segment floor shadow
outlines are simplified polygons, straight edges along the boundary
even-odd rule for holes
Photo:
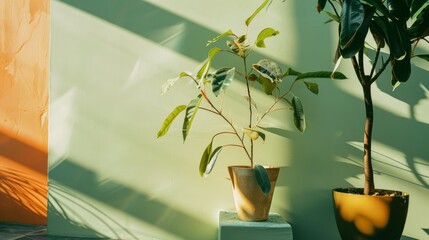
[[[137,218],[182,238],[187,239],[192,239],[196,236],[201,236],[216,227],[207,221],[195,217],[179,210],[174,206],[163,203],[143,193],[134,190],[118,182],[112,180],[100,182],[95,174],[89,170],[75,164],[69,160],[65,160],[50,171],[49,176],[55,183],[64,186],[101,202],[129,215]],[[97,217],[99,221],[106,221],[105,218],[109,219],[109,217],[104,215],[96,210],[92,206],[93,215]],[[198,226],[190,233],[189,226]],[[73,209],[65,210],[61,209],[63,213],[73,210]],[[117,222],[113,229],[121,226]],[[57,203],[57,210],[63,204]],[[50,185],[50,191],[56,189]],[[51,218],[48,222],[51,223]]]

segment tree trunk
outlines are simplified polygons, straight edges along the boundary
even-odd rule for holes
[[[364,193],[365,195],[369,195],[374,194],[375,190],[372,163],[371,153],[372,139],[372,131],[374,118],[373,113],[373,106],[371,92],[371,80],[369,76],[365,76],[365,78],[362,82],[364,97],[366,116],[364,131],[364,172],[365,176]]]

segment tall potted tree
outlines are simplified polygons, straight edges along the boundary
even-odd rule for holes
[[[325,9],[326,4],[330,5],[332,11],[325,11],[332,21],[339,23],[338,40],[338,45],[335,56],[336,68],[343,59],[350,59],[357,79],[362,86],[364,103],[366,113],[363,144],[364,160],[364,173],[365,179],[363,188],[334,189],[333,194],[337,224],[342,239],[400,239],[403,230],[408,208],[409,196],[406,192],[379,189],[375,188],[371,154],[372,140],[372,133],[374,118],[371,87],[389,65],[391,69],[390,80],[394,89],[408,80],[411,73],[411,59],[416,56],[427,60],[429,55],[415,55],[414,52],[418,43],[428,43],[427,36],[429,32],[429,2],[424,0],[318,0],[316,9],[320,12]],[[372,37],[377,47],[373,49],[374,54],[366,54],[370,52],[366,44],[367,37]],[[387,49],[388,59],[379,61],[383,49]],[[365,65],[365,58],[370,58],[371,64]]]
[[[279,171],[278,167],[265,167],[256,163],[254,151],[255,141],[259,139],[265,141],[265,134],[263,128],[263,120],[271,113],[283,109],[292,110],[294,124],[299,131],[304,132],[306,125],[302,102],[292,91],[297,84],[302,84],[313,93],[317,94],[319,90],[317,83],[306,81],[310,78],[331,78],[332,72],[322,71],[301,73],[290,68],[284,72],[277,63],[269,59],[260,59],[257,63],[249,64],[249,57],[255,48],[265,48],[265,39],[278,35],[279,31],[269,27],[262,29],[255,40],[251,44],[248,38],[251,23],[261,10],[267,7],[272,0],[266,0],[245,20],[245,34],[238,35],[229,30],[209,41],[208,46],[226,38],[226,44],[222,47],[213,47],[208,52],[208,57],[199,70],[194,73],[190,72],[181,72],[178,78],[169,80],[163,87],[164,92],[168,89],[179,79],[183,78],[195,83],[197,96],[187,104],[177,106],[165,119],[158,133],[158,137],[164,136],[168,131],[172,123],[181,112],[185,112],[182,126],[183,140],[184,142],[187,138],[194,120],[197,113],[203,111],[216,117],[228,126],[229,130],[222,129],[213,135],[203,153],[199,165],[199,172],[202,177],[210,174],[222,149],[229,148],[238,148],[243,150],[248,159],[248,164],[244,166],[228,166],[233,188],[235,203],[239,219],[246,221],[265,221],[268,216],[275,184]],[[240,126],[238,121],[233,121],[227,110],[226,101],[228,89],[236,77],[244,82],[244,87],[239,95],[243,95],[242,108],[247,110],[247,122],[246,126]],[[241,60],[239,65],[221,67],[212,71],[212,61],[222,54],[229,54]],[[262,111],[254,92],[259,89],[263,91],[268,95],[272,97],[272,104]],[[233,136],[234,142],[214,146],[223,136]],[[344,79],[344,75],[340,73],[335,73],[333,78]]]

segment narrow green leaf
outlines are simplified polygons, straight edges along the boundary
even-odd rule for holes
[[[316,72],[312,72],[300,73],[296,79],[297,80],[309,78],[320,78],[333,79],[337,79],[341,80],[343,79],[347,79],[347,77],[343,74],[340,72],[322,71],[318,71]]]
[[[222,146],[218,146],[218,147],[214,149],[212,153],[210,155],[209,160],[204,173],[204,177],[208,176],[208,174],[210,174],[215,164],[219,154],[222,149]]]
[[[304,114],[303,106],[301,101],[298,97],[294,96],[292,100],[292,104],[294,113],[294,123],[296,127],[300,132],[304,132],[306,127],[305,115]]]
[[[185,117],[183,124],[182,132],[183,136],[183,140],[185,141],[187,137],[194,119],[201,103],[202,99],[201,93],[198,97],[190,101],[190,102],[186,108],[186,112]]]
[[[200,161],[199,170],[200,176],[204,176],[209,160],[210,156],[212,152],[212,140],[207,146],[204,151]]]
[[[289,76],[298,76],[302,73],[297,71],[296,71],[291,68],[288,68],[286,72],[283,74],[282,78]]]
[[[173,121],[182,111],[186,109],[186,105],[179,105],[166,117],[160,129],[157,134],[157,138],[164,136],[168,131]]]
[[[206,46],[209,46],[210,44],[214,43],[223,38],[229,36],[234,35],[234,34],[230,28],[229,30],[218,36],[209,41],[208,42]]]
[[[428,6],[429,6],[429,1],[425,0],[414,0],[412,1],[411,10],[411,17],[414,19],[416,19],[419,14]]]
[[[270,193],[271,189],[271,184],[267,171],[263,166],[259,165],[255,165],[253,169],[254,171],[255,177],[258,184],[264,195],[268,195]]]
[[[338,23],[340,22],[340,18],[335,14],[334,13],[325,11],[325,14],[329,17],[331,21],[334,21]]]
[[[270,1],[271,0],[265,0],[253,13],[250,17],[247,18],[245,22],[246,26],[250,26],[249,25],[256,16]]]
[[[318,84],[309,82],[306,82],[304,81],[305,84],[308,90],[309,90],[316,95],[320,92],[319,91]]]
[[[225,91],[231,84],[235,74],[235,68],[220,68],[213,74],[212,89],[213,93],[217,96],[219,95],[221,90]]]
[[[266,48],[265,41],[266,38],[275,36],[279,34],[279,31],[276,30],[272,28],[264,28],[259,34],[255,42],[256,46],[262,48]]]
[[[208,53],[208,57],[207,59],[201,68],[198,72],[196,77],[199,79],[204,78],[209,70],[211,65],[211,62],[214,56],[222,50],[219,48],[211,48]]]

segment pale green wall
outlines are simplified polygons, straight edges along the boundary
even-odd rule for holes
[[[243,21],[260,2],[253,0],[218,1],[176,0],[151,1],[129,0],[94,0],[88,1],[52,0],[51,87],[49,157],[50,168],[48,229],[51,234],[92,237],[154,239],[217,239],[217,212],[222,209],[233,209],[233,199],[226,169],[227,164],[243,163],[241,153],[225,150],[213,173],[207,178],[200,178],[198,172],[199,159],[215,127],[222,127],[224,123],[203,114],[199,116],[186,143],[182,145],[180,123],[173,126],[168,136],[156,140],[156,133],[163,119],[176,105],[188,102],[195,94],[195,87],[182,81],[167,94],[161,97],[160,88],[167,79],[175,77],[181,70],[194,70],[206,55],[205,41],[230,28],[239,33],[244,29]],[[355,79],[337,82],[320,81],[320,96],[313,96],[302,88],[297,92],[303,101],[310,126],[305,134],[299,134],[292,126],[290,113],[284,112],[272,115],[265,124],[273,129],[265,144],[258,145],[257,156],[262,164],[282,166],[282,170],[271,209],[287,218],[293,225],[295,239],[339,239],[333,218],[330,190],[335,187],[362,186],[361,150],[357,147],[362,139],[363,111],[360,89]],[[376,180],[378,187],[408,191],[411,195],[411,204],[403,239],[428,239],[429,157],[427,138],[429,131],[429,91],[428,64],[419,62],[421,68],[415,66],[411,81],[392,93],[387,82],[374,86],[376,119],[374,131]],[[282,3],[278,0],[255,20],[255,30],[268,25],[282,32],[277,38],[268,40],[268,49],[258,56],[279,60],[283,64],[304,71],[332,69],[335,27],[323,24],[326,16],[317,14],[314,2],[291,0]],[[349,63],[344,63],[340,69],[349,76],[353,76]],[[232,113],[241,112],[236,108],[241,99],[230,97],[233,107]],[[235,82],[231,92],[242,91],[242,84]],[[257,97],[266,98],[261,92]]]

